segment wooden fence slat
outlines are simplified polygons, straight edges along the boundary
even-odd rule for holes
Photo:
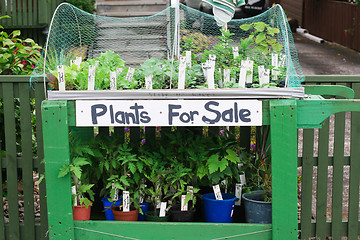
[[[34,205],[34,196],[33,173],[32,134],[32,129],[31,114],[29,92],[28,84],[20,84],[19,90],[20,104],[20,115],[21,133],[22,155],[22,163],[23,183],[24,205],[24,230],[26,233],[26,238],[30,240],[35,239],[35,228]]]
[[[4,209],[2,207],[0,210],[0,229],[5,229],[4,213]],[[0,178],[2,181],[3,177],[3,167],[4,167],[2,163],[2,158],[1,149],[2,151],[1,142],[1,134],[0,136]],[[3,191],[1,191],[0,196],[0,206],[3,206],[4,202],[3,201]],[[6,239],[5,236],[5,231],[0,231],[0,239]],[[0,89],[1,91],[1,87],[2,83],[0,83]],[[0,105],[0,112],[2,108]],[[0,100],[2,100],[1,98]]]
[[[1,16],[7,15],[6,8],[5,9],[5,4],[6,0],[0,0],[1,10]],[[7,25],[7,19],[3,19],[0,21],[0,25],[5,26]]]
[[[326,232],[326,227],[327,205],[327,193],[328,171],[328,162],[329,156],[328,158],[329,128],[329,118],[324,123],[323,127],[319,131],[318,159],[317,172],[317,187],[316,218],[316,237],[320,239],[324,239],[327,237]]]
[[[4,106],[5,128],[5,132],[6,146],[5,148],[6,152],[7,164],[6,168],[7,178],[7,191],[8,197],[7,197],[9,209],[9,239],[19,239],[20,235],[19,230],[19,222],[18,199],[18,193],[17,170],[17,163],[16,142],[15,115],[14,92],[14,88],[12,83],[4,83],[3,86]]]
[[[313,167],[313,163],[314,159],[313,157],[314,135],[314,129],[304,129],[303,134],[303,154],[302,177],[302,187],[301,210],[301,239],[308,239],[311,235],[312,206],[312,187]]]
[[[29,25],[35,25],[35,23],[33,17],[33,4],[36,4],[32,2],[32,1],[27,3],[28,15],[28,21]]]
[[[12,25],[15,26],[17,25],[17,12],[16,1],[12,1],[8,1],[8,7],[10,5],[11,7],[11,15]],[[10,2],[10,4],[9,3]]]
[[[41,182],[39,187],[40,193],[40,212],[41,216],[40,221],[41,226],[40,229],[40,240],[47,240],[48,222],[47,208],[46,189],[46,180]],[[42,119],[41,114],[36,114],[36,131],[37,147],[37,151],[38,159],[42,160],[44,158],[43,139]],[[36,113],[41,113],[41,103],[44,99],[44,88],[43,84],[40,80],[38,83],[34,85],[35,93],[35,103]],[[45,168],[44,164],[38,164],[40,165],[38,170],[39,174],[45,174]]]
[[[33,3],[28,1],[28,0],[22,0],[22,4],[23,4],[22,8],[23,22],[22,24],[25,25],[29,26],[30,24],[30,22],[28,16],[28,12],[29,10],[28,5],[30,5]]]
[[[342,208],[343,188],[343,177],[344,155],[344,145],[345,123],[345,113],[339,113],[335,115],[335,128],[334,151],[333,177],[332,204],[332,239],[341,239]]]

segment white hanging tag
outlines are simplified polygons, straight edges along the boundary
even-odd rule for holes
[[[241,63],[241,65],[239,77],[239,86],[243,88],[245,88],[245,83],[246,79],[247,69],[246,65],[247,61],[246,60],[242,60]]]
[[[246,181],[245,174],[246,173],[240,175],[240,184],[245,185],[246,185]]]
[[[82,58],[80,57],[76,57],[75,62],[75,64],[79,67],[82,61]]]
[[[193,190],[193,186],[187,186],[187,193],[190,193],[191,195],[190,200],[193,200],[194,191]]]
[[[192,56],[191,51],[186,51],[185,54],[186,59],[186,63],[187,67],[191,68],[192,66]]]
[[[215,71],[216,55],[209,55],[208,66],[209,66],[207,74],[208,78],[207,77],[208,87],[210,89],[215,89],[215,84],[214,73]]]
[[[117,83],[116,72],[111,71],[110,74],[110,90],[117,90]]]
[[[238,47],[239,46],[235,46],[231,49],[233,50],[233,55],[234,59],[238,57],[239,56]]]
[[[165,211],[167,206],[167,202],[161,202],[160,209],[159,217],[165,217],[166,213]]]
[[[161,201],[160,200],[156,200],[156,207],[157,209],[161,207]]]
[[[123,191],[123,212],[129,212],[130,210],[130,198],[129,191]]]
[[[99,67],[99,61],[97,61],[99,60],[95,61],[95,67]]]
[[[185,89],[185,80],[186,64],[186,58],[182,56],[180,58],[179,68],[178,77],[178,89]]]
[[[240,206],[241,206],[241,202],[242,188],[242,184],[237,183],[235,187],[235,195],[238,200],[235,201],[235,205]]]
[[[229,82],[230,80],[230,76],[231,70],[229,69],[224,69],[224,82]]]
[[[271,64],[274,68],[272,70],[273,80],[277,80],[278,79],[277,75],[278,77],[278,70],[277,72],[278,64],[278,54],[274,53],[272,53],[271,58],[272,64]]]
[[[134,68],[129,67],[128,70],[125,80],[128,81],[132,81],[135,70]]]
[[[252,60],[248,60],[247,63],[247,68],[246,83],[252,83],[253,81],[253,66],[254,62]]]
[[[153,75],[147,75],[149,76],[145,76],[145,83],[146,89],[152,89],[152,81]]]
[[[91,65],[89,66],[88,81],[88,90],[94,90],[95,82],[95,69],[96,67]]]
[[[181,211],[188,211],[188,203],[185,204],[186,195],[181,195]]]
[[[259,77],[259,83],[261,87],[264,84],[269,83],[270,79],[270,71],[269,69],[265,69],[265,66],[260,66],[258,67]]]
[[[71,190],[72,188],[72,195],[76,195],[76,186],[72,186]],[[74,206],[78,206],[78,201],[76,200],[78,200],[76,196],[75,199]]]
[[[220,186],[219,185],[215,185],[214,184],[213,189],[215,195],[215,199],[218,200],[223,200],[222,195],[220,190]]]
[[[57,66],[58,75],[58,79],[59,91],[65,91],[65,79],[64,66],[62,65],[58,65],[60,66]]]
[[[201,68],[202,66],[203,74],[206,81],[208,76],[207,71],[207,70],[209,66],[208,67],[208,62],[204,62],[206,63],[201,63]]]

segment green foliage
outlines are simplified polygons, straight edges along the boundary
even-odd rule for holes
[[[96,11],[95,6],[95,0],[67,0],[65,1],[85,11],[89,13],[94,13]]]

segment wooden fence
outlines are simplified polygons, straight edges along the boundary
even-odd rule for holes
[[[326,121],[323,127],[319,132],[310,129],[303,132],[303,145],[299,146],[301,154],[298,159],[298,165],[302,170],[301,220],[298,225],[301,230],[301,239],[308,239],[312,237],[325,240],[327,236],[333,236],[333,239],[341,239],[341,236],[347,236],[351,239],[357,239],[359,233],[359,194],[360,150],[359,146],[360,142],[360,113],[351,114],[350,147],[349,156],[345,156],[344,151],[346,120],[344,112],[335,115],[335,126],[334,135],[330,131],[329,120]],[[4,135],[0,140],[5,141],[4,148],[6,155],[0,159],[0,175],[3,186],[3,197],[6,192],[9,203],[9,215],[8,222],[4,220],[4,210],[0,209],[0,228],[6,231],[0,231],[0,239],[47,239],[47,214],[44,182],[40,187],[41,220],[36,222],[34,216],[33,170],[43,173],[43,167],[40,163],[43,156],[42,132],[40,116],[40,105],[44,97],[43,85],[40,79],[38,84],[29,84],[29,76],[0,76],[0,100],[4,101],[0,108],[0,131],[5,128]],[[343,85],[354,89],[356,98],[360,98],[360,76],[307,76],[305,84],[312,84]],[[19,210],[18,201],[19,197],[18,184],[21,178],[23,182],[24,216],[24,222],[19,222]],[[242,127],[240,132],[242,147],[250,148],[250,127]],[[343,199],[343,187],[350,185],[348,192],[348,211],[342,211]],[[139,128],[130,128],[130,135],[131,141],[139,141],[140,133]],[[349,177],[349,184],[343,186],[344,165],[348,169]],[[313,209],[313,186],[316,186],[317,202]],[[318,146],[314,155],[314,135],[318,136]],[[329,154],[329,143],[334,139],[333,154]],[[329,190],[332,190],[331,204],[329,204],[326,195]],[[36,136],[38,148],[33,148],[33,142],[31,138]],[[328,174],[332,172],[332,184],[328,185]],[[116,134],[124,134],[124,128],[116,129]],[[155,128],[145,134],[155,135]],[[36,117],[36,125],[32,125],[32,117]],[[107,128],[100,128],[100,132],[106,132]],[[34,110],[30,103],[35,99]],[[313,172],[317,172],[317,176],[313,179]],[[4,189],[5,183],[8,191]],[[4,119],[2,123],[2,111]],[[34,133],[31,129],[35,129]]]

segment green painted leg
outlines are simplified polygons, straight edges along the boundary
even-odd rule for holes
[[[71,195],[71,180],[69,175],[62,178],[57,178],[60,167],[64,164],[70,162],[69,149],[69,130],[67,118],[68,117],[67,102],[65,101],[44,101],[42,104],[42,119],[43,125],[44,147],[46,182],[47,192],[48,214],[49,239],[64,240],[74,239],[72,208]]]
[[[271,148],[272,187],[272,208],[273,240],[285,240],[297,239],[298,235],[297,220],[297,109],[296,100],[272,100],[270,103]]]

